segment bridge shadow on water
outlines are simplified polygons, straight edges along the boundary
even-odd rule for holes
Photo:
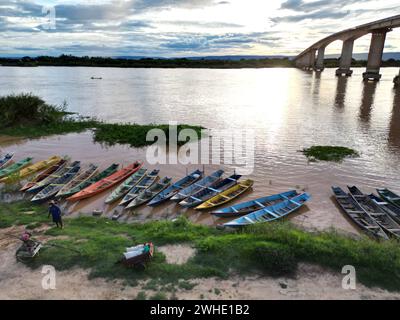
[[[348,77],[338,77],[337,82],[335,98],[335,106],[340,109],[343,109],[345,105],[346,91],[347,91]]]
[[[397,87],[393,89],[394,93],[393,106],[390,120],[388,138],[388,142],[390,147],[397,149],[397,152],[400,152],[400,86]]]
[[[371,119],[371,113],[373,109],[374,100],[377,87],[377,82],[373,81],[375,82],[364,82],[364,84],[361,102],[359,115],[359,119],[364,123],[369,123]]]

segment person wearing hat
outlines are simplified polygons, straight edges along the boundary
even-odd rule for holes
[[[61,209],[56,205],[55,201],[51,200],[49,206],[49,212],[48,217],[52,216],[53,221],[56,225],[58,229],[59,226],[62,230],[63,227],[63,224],[61,214]]]

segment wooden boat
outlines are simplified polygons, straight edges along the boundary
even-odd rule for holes
[[[353,198],[364,210],[366,212],[378,223],[388,236],[392,236],[397,238],[400,237],[400,225],[395,222],[390,216],[390,215],[381,208],[373,201],[372,201],[370,197],[362,193],[356,186],[351,186],[353,187],[348,187],[350,193]]]
[[[391,203],[383,200],[374,194],[370,194],[369,196],[371,199],[373,201],[391,216],[392,219],[395,220],[399,225],[400,223],[400,207],[398,207]]]
[[[4,168],[11,162],[14,155],[13,153],[9,153],[7,154],[1,158],[0,159],[0,169]]]
[[[94,165],[95,164],[90,164],[88,168],[79,174],[73,179],[68,183],[64,185],[56,195],[56,197],[61,198],[67,197],[71,194],[71,190],[85,181],[95,176],[98,172],[98,166]]]
[[[68,197],[73,195],[79,192],[97,182],[108,177],[116,172],[119,166],[119,164],[112,164],[112,165],[103,171],[93,177],[88,179],[89,180],[84,181],[70,190],[68,195],[67,195],[63,197]]]
[[[235,228],[236,227],[242,227],[248,225],[259,223],[271,222],[286,217],[290,214],[297,210],[305,204],[311,197],[308,193],[303,193],[290,199],[279,202],[270,206],[265,207],[259,210],[238,218],[234,220],[224,224],[222,226]]]
[[[339,205],[345,214],[362,230],[368,235],[375,238],[388,240],[388,237],[381,227],[359,204],[350,194],[346,193],[339,187],[332,187],[336,200]]]
[[[125,206],[140,194],[141,191],[144,190],[148,188],[159,179],[158,175],[159,171],[160,170],[156,169],[151,172],[147,174],[146,175],[143,179],[126,194],[119,204],[121,206]]]
[[[213,197],[219,194],[233,186],[237,184],[238,180],[242,177],[235,174],[222,180],[217,181],[210,186],[205,188],[202,190],[190,196],[184,200],[179,203],[182,207],[195,207],[199,205]]]
[[[380,197],[386,201],[391,203],[396,206],[400,208],[400,196],[396,194],[388,189],[384,188],[380,189],[377,189],[377,191]]]
[[[26,167],[30,164],[33,158],[29,157],[28,157],[4,168],[0,170],[0,178],[3,178],[11,175],[17,172]]]
[[[288,200],[294,197],[299,195],[296,190],[290,190],[282,193],[264,197],[249,201],[237,204],[233,206],[210,212],[214,215],[218,217],[235,217],[244,215],[253,212],[257,211],[266,207],[268,207],[283,201]]]
[[[88,198],[107,190],[111,188],[119,183],[137,171],[141,168],[143,164],[138,162],[135,162],[107,177],[95,183],[75,194],[67,199],[67,201],[76,201]]]
[[[173,178],[165,177],[158,182],[153,184],[153,185],[146,189],[141,191],[136,198],[133,199],[126,208],[127,209],[132,209],[146,203],[152,199],[158,194],[169,186]]]
[[[51,174],[46,177],[33,185],[32,187],[27,190],[25,190],[29,193],[37,193],[48,185],[62,176],[69,170],[69,161],[65,160],[54,173]]]
[[[142,168],[132,175],[121,184],[109,195],[105,201],[106,205],[116,201],[120,199],[125,195],[144,178],[146,174],[147,170],[148,169]]]
[[[150,201],[149,206],[155,206],[169,199],[175,195],[175,194],[189,186],[200,179],[202,179],[201,178],[203,174],[200,170],[196,170],[190,174],[173,184],[169,187],[160,193]]]
[[[220,170],[216,171],[210,175],[194,183],[182,190],[175,194],[171,199],[171,200],[175,201],[179,201],[179,202],[192,195],[198,192],[211,185],[217,181],[219,181],[224,172],[223,170]]]
[[[201,210],[213,208],[224,204],[238,197],[245,192],[251,188],[254,182],[253,180],[249,179],[246,180],[238,183],[232,187],[218,194],[195,208],[197,210]]]
[[[61,159],[56,163],[54,164],[44,171],[39,174],[31,180],[32,181],[26,183],[19,191],[24,192],[31,188],[36,184],[41,181],[42,181],[52,174],[59,170],[62,166],[66,164],[66,160],[65,159]]]
[[[21,180],[47,168],[53,165],[62,159],[58,156],[54,156],[50,158],[36,163],[28,166],[14,173],[16,177]],[[13,180],[10,176],[0,179],[0,183],[7,183]]]
[[[42,202],[47,200],[51,198],[57,194],[61,188],[75,177],[79,172],[81,167],[80,166],[80,162],[78,161],[74,161],[70,167],[67,167],[68,171],[60,177],[47,186],[36,195],[32,198],[31,202]]]

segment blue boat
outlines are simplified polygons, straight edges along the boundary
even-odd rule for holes
[[[242,176],[234,174],[222,180],[218,181],[198,192],[192,195],[179,203],[182,207],[194,207],[199,205],[211,198],[217,195],[235,185]]]
[[[295,211],[305,204],[311,197],[308,193],[303,193],[293,198],[280,202],[274,205],[266,207],[262,209],[246,215],[224,224],[222,225],[225,227],[242,227],[248,225],[259,223],[270,222],[283,218],[287,216],[291,213]]]
[[[299,195],[296,190],[291,190],[289,191],[264,197],[249,201],[237,204],[233,206],[224,208],[210,213],[214,215],[223,218],[232,217],[238,217],[273,205],[283,201],[294,197]]]
[[[9,153],[7,154],[1,158],[0,159],[0,169],[4,167],[10,162],[14,155],[13,153]]]
[[[198,192],[211,185],[220,179],[224,172],[223,170],[217,170],[215,172],[184,189],[175,194],[171,199],[171,200],[176,201],[181,201],[186,198]]]
[[[156,206],[172,197],[181,190],[182,190],[191,185],[195,182],[202,178],[203,174],[201,170],[196,170],[190,174],[173,184],[169,187],[160,193],[154,198],[151,201],[148,205],[149,206]]]

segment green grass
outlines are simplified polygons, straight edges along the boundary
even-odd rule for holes
[[[236,232],[216,230],[215,228],[193,224],[182,217],[175,221],[160,221],[141,224],[123,224],[103,218],[80,217],[72,219],[65,219],[66,228],[62,230],[53,228],[45,232],[50,236],[67,236],[62,239],[55,239],[50,241],[62,247],[45,247],[41,253],[29,266],[36,269],[44,264],[54,265],[57,270],[66,270],[73,267],[89,268],[91,277],[103,277],[109,279],[120,279],[134,283],[139,280],[149,279],[143,290],[171,292],[170,283],[184,289],[192,286],[187,280],[197,278],[214,277],[227,278],[233,273],[244,275],[260,274],[272,276],[294,276],[299,262],[316,264],[338,272],[346,265],[353,265],[356,269],[358,281],[369,286],[377,286],[393,290],[400,290],[400,245],[395,241],[377,242],[368,238],[354,239],[333,232],[309,233],[298,228],[287,222],[256,225]],[[16,203],[11,205],[0,205],[0,227],[6,227],[12,224],[26,224],[43,223],[47,220],[46,207],[30,207],[25,203]],[[142,271],[127,268],[117,263],[125,248],[146,241],[153,241],[156,247],[154,258],[146,270]],[[164,254],[157,250],[158,246],[175,243],[187,243],[197,248],[197,254],[182,265],[167,265]],[[27,215],[21,212],[34,210],[35,214]]]
[[[127,144],[133,147],[142,147],[153,144],[155,141],[146,141],[146,135],[152,129],[161,129],[165,134],[167,143],[169,140],[169,125],[163,124],[155,124],[141,125],[133,123],[119,124],[112,124],[99,121],[95,119],[79,117],[80,116],[70,117],[70,113],[65,112],[66,104],[59,106],[50,105],[46,103],[39,97],[29,94],[19,94],[0,97],[0,123],[2,123],[0,130],[1,135],[29,138],[37,138],[52,135],[57,135],[71,133],[77,133],[93,129],[93,141],[107,145],[122,144]],[[180,124],[176,127],[178,135],[183,129],[193,129],[199,140],[201,137],[201,131],[204,127]],[[183,145],[187,141],[178,141],[178,145]]]
[[[339,162],[348,157],[358,157],[359,153],[352,149],[346,147],[336,146],[313,146],[302,150],[303,154],[310,160],[314,160],[331,161]]]

